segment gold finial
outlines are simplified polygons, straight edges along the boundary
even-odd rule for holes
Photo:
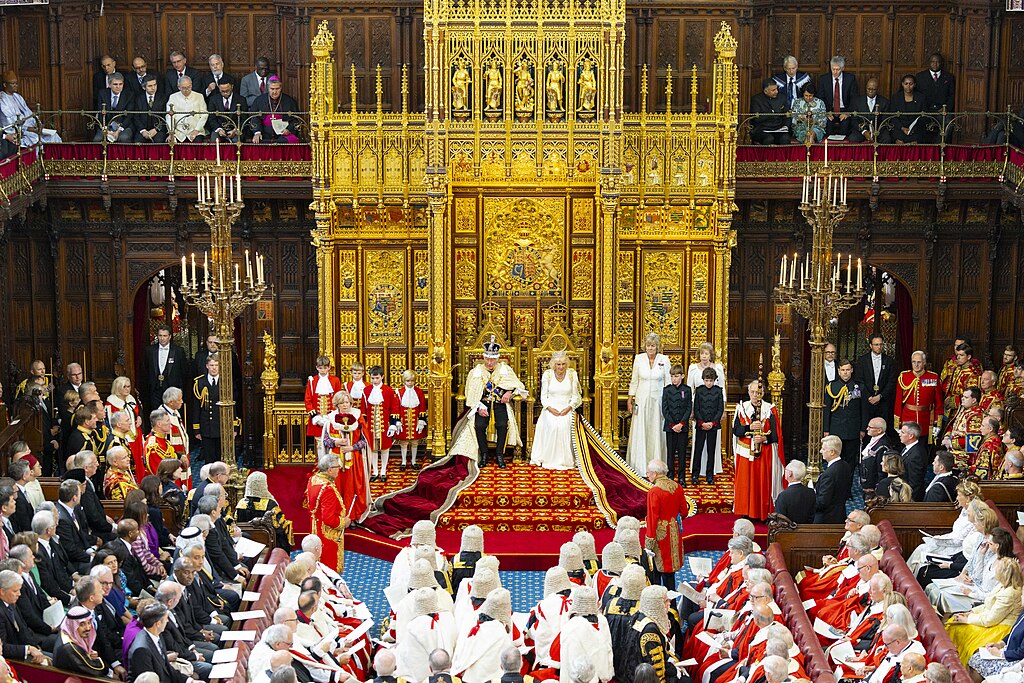
[[[697,68],[695,63],[692,67],[691,78],[691,114],[696,116],[697,110],[697,97],[698,93],[697,80]]]
[[[315,58],[323,59],[328,57],[333,49],[335,38],[329,29],[329,21],[323,20],[320,25],[317,34],[311,44],[313,54]]]
[[[351,64],[350,88],[351,110],[353,118],[355,117],[357,110],[357,99],[356,76],[356,71],[354,63]]]
[[[666,68],[666,114],[667,116],[671,114],[672,93],[672,69],[671,64],[668,64]]]
[[[376,87],[375,91],[376,93],[378,117],[382,112],[382,97],[383,95],[382,84],[381,65],[378,63],[376,67]]]
[[[772,350],[772,357],[771,370],[768,375],[768,384],[772,399],[772,403],[777,407],[781,415],[782,410],[783,392],[786,380],[786,376],[782,370],[780,334],[776,329]]]
[[[737,50],[737,41],[733,38],[730,26],[726,21],[722,21],[720,30],[714,39],[715,48],[720,60],[730,62],[735,58]]]
[[[642,68],[640,90],[641,88],[641,96],[640,101],[642,114],[646,114],[647,107],[646,106],[647,102],[648,84],[648,68],[646,64]]]
[[[408,112],[408,64],[403,64],[402,71],[401,93],[402,95],[402,113],[404,117]]]

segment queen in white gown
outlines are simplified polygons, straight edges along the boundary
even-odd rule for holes
[[[703,370],[711,366],[716,371],[717,377],[715,385],[721,388],[724,401],[723,405],[727,404],[725,371],[723,365],[716,361],[715,348],[709,343],[705,342],[701,344],[698,351],[699,357],[699,362],[689,364],[687,376],[687,384],[695,396],[698,387],[703,385]],[[699,459],[691,471],[707,472],[703,458],[704,453],[695,454],[697,442],[697,423],[694,419],[691,435],[690,445],[691,451],[691,464],[694,459]],[[722,443],[721,438],[722,430],[716,430],[716,442],[711,445],[715,460],[713,474],[719,474],[723,471],[722,456]]]
[[[667,452],[666,437],[661,406],[663,390],[671,381],[671,363],[668,357],[660,352],[661,348],[660,336],[651,332],[644,341],[645,352],[635,356],[629,390],[629,407],[632,417],[627,452],[627,462],[638,474],[645,475],[648,462],[657,459],[665,462]]]
[[[568,356],[562,351],[552,354],[549,369],[545,371],[542,377],[540,398],[542,407],[542,411],[536,426],[534,443],[531,454],[531,464],[558,470],[572,469],[575,465],[571,445],[571,433],[575,409],[582,404],[582,396],[580,384],[576,371],[568,366]]]

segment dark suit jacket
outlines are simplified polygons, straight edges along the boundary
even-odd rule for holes
[[[182,629],[169,617],[167,625],[161,637],[162,642],[168,651],[178,653],[179,657],[192,661],[196,661],[196,657],[194,651],[190,650],[192,643],[186,636]],[[177,619],[177,613],[173,612],[173,613]]]
[[[866,428],[867,418],[865,409],[866,401],[866,392],[862,383],[852,378],[849,382],[844,383],[840,377],[826,386],[823,414],[823,427],[824,431],[837,436],[844,440],[859,439],[861,433]],[[847,391],[843,399],[838,401],[833,397],[842,395],[844,385]]]
[[[166,652],[162,652],[153,641],[149,633],[145,630],[140,630],[129,650],[129,661],[128,672],[131,679],[135,678],[141,673],[151,671],[157,673],[162,683],[186,683],[187,677],[169,665],[166,656]]]
[[[170,346],[166,367],[164,369],[162,382],[160,378],[161,373],[159,365],[158,344],[152,344],[146,347],[143,357],[143,366],[140,375],[143,388],[142,397],[149,397],[149,403],[144,402],[148,409],[154,409],[162,404],[163,393],[167,388],[174,387],[182,389],[183,393],[187,392],[189,385],[189,380],[192,376],[189,360],[183,348],[172,342]]]
[[[238,87],[238,80],[225,72],[222,72],[219,81],[215,78],[212,72],[205,71],[201,73],[200,82],[194,85],[194,89],[208,99],[218,94],[218,90],[216,87],[208,96],[206,90],[210,83],[220,83],[227,79],[233,83],[236,91]]]
[[[269,92],[256,98],[249,109],[253,112],[268,112],[275,111],[284,113],[300,111],[296,102],[290,95],[282,93],[277,106],[273,107],[271,105]],[[270,125],[265,125],[262,116],[255,122],[254,132],[260,132],[264,142],[271,141],[278,137]],[[287,116],[288,122],[288,130],[297,135],[297,128],[298,120]]]
[[[151,107],[148,101],[148,95],[144,92],[139,94],[136,99],[135,108],[138,113],[134,115],[133,130],[138,131],[156,129],[160,132],[166,132],[166,125],[167,97],[158,91]]]
[[[933,479],[926,489],[924,497],[924,502],[953,502],[956,498],[956,490],[957,478],[950,474],[944,474]]]
[[[134,116],[129,114],[119,115],[136,109],[134,95],[125,87],[119,95],[117,106],[112,106],[113,92],[107,87],[98,94],[96,103],[97,115],[104,126],[115,123],[125,128],[132,128]]]
[[[104,600],[98,605],[94,611],[97,624],[94,648],[108,665],[113,666],[117,663],[121,663],[124,629],[124,625],[114,612],[108,602]]]
[[[666,432],[672,431],[672,426],[679,423],[683,423],[683,433],[688,433],[688,421],[692,413],[692,400],[691,389],[685,382],[677,386],[670,384],[663,389],[662,406],[662,411],[664,419],[664,428]]]
[[[853,100],[859,94],[859,90],[855,75],[844,71],[840,75],[841,80],[840,87],[843,106],[840,111],[853,111]],[[833,112],[834,81],[831,72],[820,75],[817,81],[817,95],[824,103],[827,112]]]
[[[953,112],[955,108],[955,76],[943,69],[939,74],[938,81],[934,80],[929,69],[916,74],[917,81],[915,90],[924,96],[926,111],[940,112],[945,105],[947,112]]]
[[[870,350],[855,361],[854,378],[858,380],[865,389],[865,405],[866,416],[865,423],[873,417],[882,417],[891,428],[898,372],[894,358],[883,353],[878,381],[878,391],[874,391],[875,380]],[[872,405],[866,399],[878,393],[882,398],[879,403]]]
[[[200,631],[202,627],[206,625],[206,622],[200,622],[197,617],[195,611],[195,603],[193,586],[184,587],[183,596],[174,610],[179,622],[179,627],[186,637],[192,642],[198,642],[203,640]],[[209,615],[209,609],[205,614]]]
[[[65,551],[69,561],[73,567],[89,563],[91,559],[85,549],[94,545],[94,541],[90,535],[88,522],[80,505],[75,507],[74,518],[63,505],[58,504],[58,534],[60,538],[60,543]]]
[[[800,483],[791,484],[778,495],[775,502],[775,512],[779,514],[784,515],[797,524],[809,524],[814,521],[816,498],[815,491]]]
[[[116,536],[111,529],[111,524],[107,520],[98,493],[90,480],[81,498],[81,507],[84,512],[88,525],[90,533],[106,542],[113,540]]]
[[[913,493],[913,500],[920,501],[924,500],[925,480],[927,475],[928,457],[927,448],[923,442],[919,441],[902,455],[905,472],[905,481],[911,486]]]
[[[24,492],[16,486],[16,509],[10,520],[16,532],[31,531],[31,523],[33,515],[33,509]]]
[[[36,565],[39,571],[40,583],[43,589],[49,596],[58,598],[66,607],[70,605],[71,598],[70,593],[73,586],[71,577],[74,569],[67,564],[67,556],[62,546],[55,539],[50,541],[50,551],[42,543],[38,543],[38,551],[36,555]]]
[[[29,627],[17,605],[10,605],[0,602],[0,638],[3,644],[3,654],[5,658],[12,656],[7,653],[13,651],[15,659],[25,659],[26,647],[33,646],[41,648],[42,642],[42,637]]]
[[[177,71],[173,69],[169,69],[165,74],[164,81],[164,94],[168,96],[176,92],[179,92]],[[190,66],[186,65],[184,75],[192,78],[193,90],[201,92],[199,87],[203,74],[196,69]]]
[[[231,128],[241,130],[246,119],[245,114],[249,111],[246,100],[235,91],[232,95],[229,102],[229,107],[225,108],[224,99],[216,90],[208,99],[207,104],[209,113],[206,126],[208,132],[212,133],[219,128],[223,128],[229,133]],[[196,372],[205,371],[205,360],[209,353],[205,348],[196,355]],[[200,353],[207,351],[203,356],[203,365],[199,364]],[[237,362],[237,354],[232,353],[232,358]],[[240,372],[233,377],[240,379]],[[233,371],[235,368],[235,363],[233,363]],[[237,114],[238,109],[242,114]]]
[[[804,85],[812,80],[811,76],[805,72],[798,71],[795,76],[794,81],[795,87],[791,90],[788,83],[789,75],[784,72],[773,75],[773,79],[778,86],[780,94],[786,99],[788,105],[792,105],[793,100],[801,96],[800,93],[801,89]]]
[[[219,518],[212,527],[206,541],[207,555],[214,572],[223,580],[232,581],[237,573],[235,569],[239,561],[233,547],[230,536],[223,518]]]
[[[789,121],[788,113],[790,106],[785,94],[781,92],[774,98],[770,98],[762,91],[754,95],[751,100],[751,113],[760,114],[753,122],[753,133],[788,127]]]
[[[146,94],[143,86],[139,81],[139,76],[134,70],[129,73],[123,74],[125,78],[125,90],[130,92],[136,102],[140,102],[142,97]],[[159,76],[159,74],[154,72],[147,72],[144,77],[151,73],[156,76],[157,82],[157,94],[162,95],[166,98],[165,90],[166,86],[165,79]]]
[[[92,101],[94,105],[98,104],[101,93],[108,88],[107,81],[107,74],[101,70],[94,73],[92,81]],[[97,110],[100,107],[96,106]]]
[[[884,113],[888,111],[889,105],[889,100],[881,95],[877,95],[875,99],[875,108],[870,108],[866,95],[858,95],[852,99],[851,111],[870,113],[878,113],[877,126],[875,117],[867,116],[858,116],[856,125],[858,129],[862,130],[866,128],[870,125],[875,125],[876,133],[884,119]]]
[[[196,441],[200,446],[207,439],[220,440],[221,410],[218,404],[222,380],[218,378],[215,384],[211,385],[208,374],[204,373],[193,380],[189,394],[192,405],[190,406],[192,439],[197,435],[201,435],[202,439]],[[239,413],[237,407],[240,403],[240,381],[233,381],[232,391],[236,405],[234,414],[237,428],[237,417]],[[200,399],[205,394],[205,401]]]
[[[850,495],[852,480],[852,470],[849,464],[838,458],[823,469],[815,484],[815,492],[816,498],[814,524],[841,524],[845,518],[845,504]]]
[[[31,630],[41,638],[47,637],[52,633],[50,628],[43,618],[43,611],[49,607],[49,602],[44,596],[41,588],[31,577],[23,576],[24,584],[19,598],[17,602],[17,608]],[[35,590],[27,585],[31,581]]]

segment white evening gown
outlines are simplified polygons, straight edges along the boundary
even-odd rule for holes
[[[645,352],[635,356],[629,391],[634,400],[634,412],[631,419],[631,425],[627,451],[627,463],[642,476],[646,474],[647,463],[656,459],[665,461],[667,454],[667,448],[661,404],[664,387],[670,383],[671,362],[665,354],[657,354],[652,367]]]
[[[536,426],[534,442],[531,454],[531,464],[558,470],[572,469],[575,467],[571,444],[571,431],[575,413],[571,411],[564,416],[556,416],[547,410],[549,406],[559,411],[570,406],[575,409],[581,404],[581,394],[577,373],[570,367],[562,381],[557,380],[552,370],[545,371],[542,380],[541,399],[542,411]]]

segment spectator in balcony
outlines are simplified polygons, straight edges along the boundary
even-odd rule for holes
[[[248,106],[246,100],[234,92],[235,80],[227,74],[220,82],[218,86],[219,91],[208,98],[208,107],[210,114],[207,123],[207,128],[211,140],[219,140],[226,143],[235,143],[243,133]],[[234,376],[241,377],[240,372]],[[237,357],[233,353],[233,359]]]
[[[1011,119],[1010,130],[1010,144],[1019,147],[1024,147],[1024,107],[1023,105],[1016,115],[1016,119]],[[997,123],[983,140],[983,144],[993,144],[1002,145],[1006,143],[1007,139],[1007,131],[1006,118],[1004,118]]]
[[[132,75],[125,75],[126,89],[130,93],[137,104],[145,94],[145,82],[148,76],[152,75],[157,80],[158,86],[158,91],[163,92],[158,74],[148,71],[148,62],[142,57],[138,56],[133,59],[132,66]]]
[[[260,114],[256,121],[253,142],[298,143],[298,120],[288,114],[299,111],[296,101],[288,95],[283,93],[283,84],[278,76],[269,76],[268,92],[256,98],[250,110]]]
[[[197,69],[187,66],[187,60],[183,53],[176,51],[172,51],[169,58],[172,68],[167,71],[165,75],[165,92],[173,94],[179,92],[179,87],[181,80],[187,77],[194,83],[198,84],[202,75]]]
[[[202,95],[192,89],[193,79],[185,75],[179,82],[178,91],[171,95],[167,103],[168,113],[166,118],[168,129],[178,143],[187,142],[203,142],[206,138],[206,132],[205,128],[208,117],[208,111],[205,99]]]
[[[890,112],[901,115],[889,118],[884,129],[879,135],[879,142],[886,144],[899,144],[918,143],[922,141],[924,124],[921,120],[920,114],[924,111],[924,96],[915,90],[916,84],[916,77],[908,73],[901,81],[901,92],[894,95],[890,103]]]
[[[116,72],[110,79],[110,87],[101,91],[97,99],[97,109],[98,127],[92,142],[101,142],[105,136],[108,142],[129,143],[133,138],[133,130],[131,126],[133,119],[133,115],[129,113],[134,108],[131,95],[125,89],[125,80],[122,74]]]
[[[845,59],[837,54],[830,59],[830,74],[824,74],[819,77],[817,87],[818,93],[823,102],[828,113],[826,128],[826,135],[836,135],[847,136],[853,130],[853,123],[849,113],[852,109],[852,103],[859,93],[859,88],[854,75],[845,73]]]
[[[853,98],[852,109],[862,115],[854,117],[853,129],[846,139],[851,142],[873,142],[877,134],[881,118],[868,114],[880,114],[889,108],[889,100],[882,96],[878,95],[879,85],[877,78],[870,78],[867,82],[865,88],[865,94]]]
[[[244,76],[241,80],[239,91],[239,95],[246,100],[248,107],[252,109],[254,101],[261,95],[265,94],[268,90],[269,67],[270,65],[268,58],[264,57],[260,57],[256,59],[254,71]]]
[[[821,141],[825,137],[826,115],[826,110],[824,102],[816,96],[816,89],[814,83],[809,81],[804,86],[801,92],[801,98],[795,101],[791,109],[792,115],[793,135],[800,143]]]
[[[924,98],[924,111],[935,115],[935,125],[928,125],[929,130],[925,133],[927,142],[938,142],[938,124],[944,132],[949,120],[942,116],[943,107],[948,114],[955,110],[955,77],[944,69],[944,59],[941,53],[936,52],[930,56],[929,68],[916,74],[917,90]]]
[[[791,140],[788,124],[788,118],[789,104],[784,95],[780,94],[779,86],[774,78],[766,78],[762,83],[762,92],[755,94],[751,101],[751,113],[757,115],[753,122],[751,134],[751,139],[754,144],[765,145],[782,145],[789,144]]]
[[[202,74],[199,80],[196,84],[197,88],[208,101],[216,94],[221,83],[226,79],[231,79],[232,77],[224,72],[224,63],[222,57],[218,54],[211,54],[208,59],[210,71]]]
[[[789,107],[792,107],[794,102],[799,99],[803,86],[811,81],[811,76],[805,72],[799,71],[799,66],[798,61],[795,56],[789,55],[783,61],[783,73],[777,74],[773,76],[773,80],[778,84],[779,90],[784,96]]]
[[[104,55],[100,60],[100,71],[94,74],[92,84],[92,99],[96,109],[99,109],[99,98],[103,91],[109,89],[112,78],[117,71],[116,61],[109,55]]]
[[[32,147],[41,143],[58,143],[62,141],[57,132],[43,128],[34,114],[18,91],[19,81],[14,71],[8,71],[3,74],[3,90],[0,94],[0,126],[3,132],[3,136],[10,144],[23,147]]]
[[[143,93],[134,105],[138,113],[135,114],[134,129],[137,131],[134,138],[135,142],[147,142],[162,143],[166,141],[167,135],[167,123],[166,119],[167,105],[167,99],[159,91],[159,80],[155,74],[150,73],[145,76]]]

